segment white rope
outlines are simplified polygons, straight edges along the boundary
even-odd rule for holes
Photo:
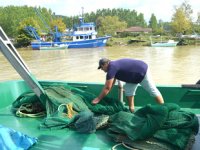
[[[61,112],[60,109],[60,107],[65,106],[66,108],[66,104],[61,104],[59,105],[57,110],[59,111],[57,112]]]
[[[112,147],[112,150],[117,150],[115,148],[120,145],[122,145],[122,143],[119,143],[115,145]]]
[[[122,142],[123,143],[119,143],[113,146],[112,149],[112,150],[116,150],[116,147],[122,145],[126,148],[130,150],[137,150],[139,149],[135,149],[131,147],[126,145],[126,144]]]
[[[126,144],[122,142],[122,145],[128,149],[131,150],[139,150],[137,149],[136,149],[126,145]]]

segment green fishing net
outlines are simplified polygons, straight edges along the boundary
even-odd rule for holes
[[[122,111],[113,115],[109,117],[109,122],[110,126],[107,130],[107,134],[112,137],[116,139],[116,137],[120,138],[120,135],[126,135],[127,139],[134,141],[149,141],[150,143],[145,145],[151,145],[160,149],[165,149],[166,145],[170,149],[166,144],[171,144],[174,150],[185,149],[191,136],[198,134],[199,126],[198,119],[195,114],[189,112],[181,111],[178,105],[172,103],[168,104],[167,103],[162,105],[148,105],[138,110],[133,114]],[[158,143],[156,140],[164,142],[165,144]],[[137,149],[139,146],[137,144]],[[143,144],[140,146],[144,146]]]
[[[12,103],[13,109],[17,116],[24,117],[32,117],[28,115],[31,111],[28,112],[26,108],[24,110],[24,104],[27,104],[35,109],[34,107],[36,103],[40,103],[40,105],[36,109],[41,110],[46,112],[46,116],[44,117],[43,121],[40,125],[40,128],[43,129],[47,128],[50,129],[58,129],[63,128],[70,127],[75,125],[76,129],[82,132],[91,132],[95,131],[94,128],[100,128],[100,125],[105,125],[106,120],[108,120],[108,117],[103,117],[100,115],[104,115],[108,116],[120,111],[128,111],[127,107],[126,107],[117,99],[108,98],[104,98],[100,103],[95,105],[91,104],[91,101],[97,96],[92,93],[87,92],[81,89],[72,86],[66,85],[61,85],[51,84],[42,86],[48,98],[45,103],[45,107],[44,109],[38,97],[32,92],[26,92],[21,95]],[[20,116],[17,112],[22,112]],[[37,114],[35,114],[35,117],[40,116]],[[83,129],[79,129],[82,125]],[[23,110],[21,109],[23,105]],[[40,111],[36,113],[41,113]],[[90,127],[90,129],[86,128]]]

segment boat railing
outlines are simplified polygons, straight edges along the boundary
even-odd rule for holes
[[[22,58],[17,51],[5,33],[1,27],[0,28],[0,50],[6,58],[14,68],[19,74],[26,82],[33,91],[38,97],[44,106],[45,106],[45,102],[47,98],[46,94],[45,94],[43,89],[32,73],[30,71],[28,67],[25,63]]]

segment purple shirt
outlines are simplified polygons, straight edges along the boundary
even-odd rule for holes
[[[115,78],[122,81],[129,83],[140,83],[143,79],[147,71],[148,65],[144,62],[140,60],[133,59],[129,59],[128,58],[124,59],[121,59],[113,61],[110,61],[107,72],[106,79],[107,80],[111,80],[109,79]]]

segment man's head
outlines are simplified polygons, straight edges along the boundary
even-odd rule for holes
[[[103,71],[107,72],[107,68],[110,61],[110,60],[106,58],[102,58],[99,60],[99,64],[98,69],[102,69]]]

